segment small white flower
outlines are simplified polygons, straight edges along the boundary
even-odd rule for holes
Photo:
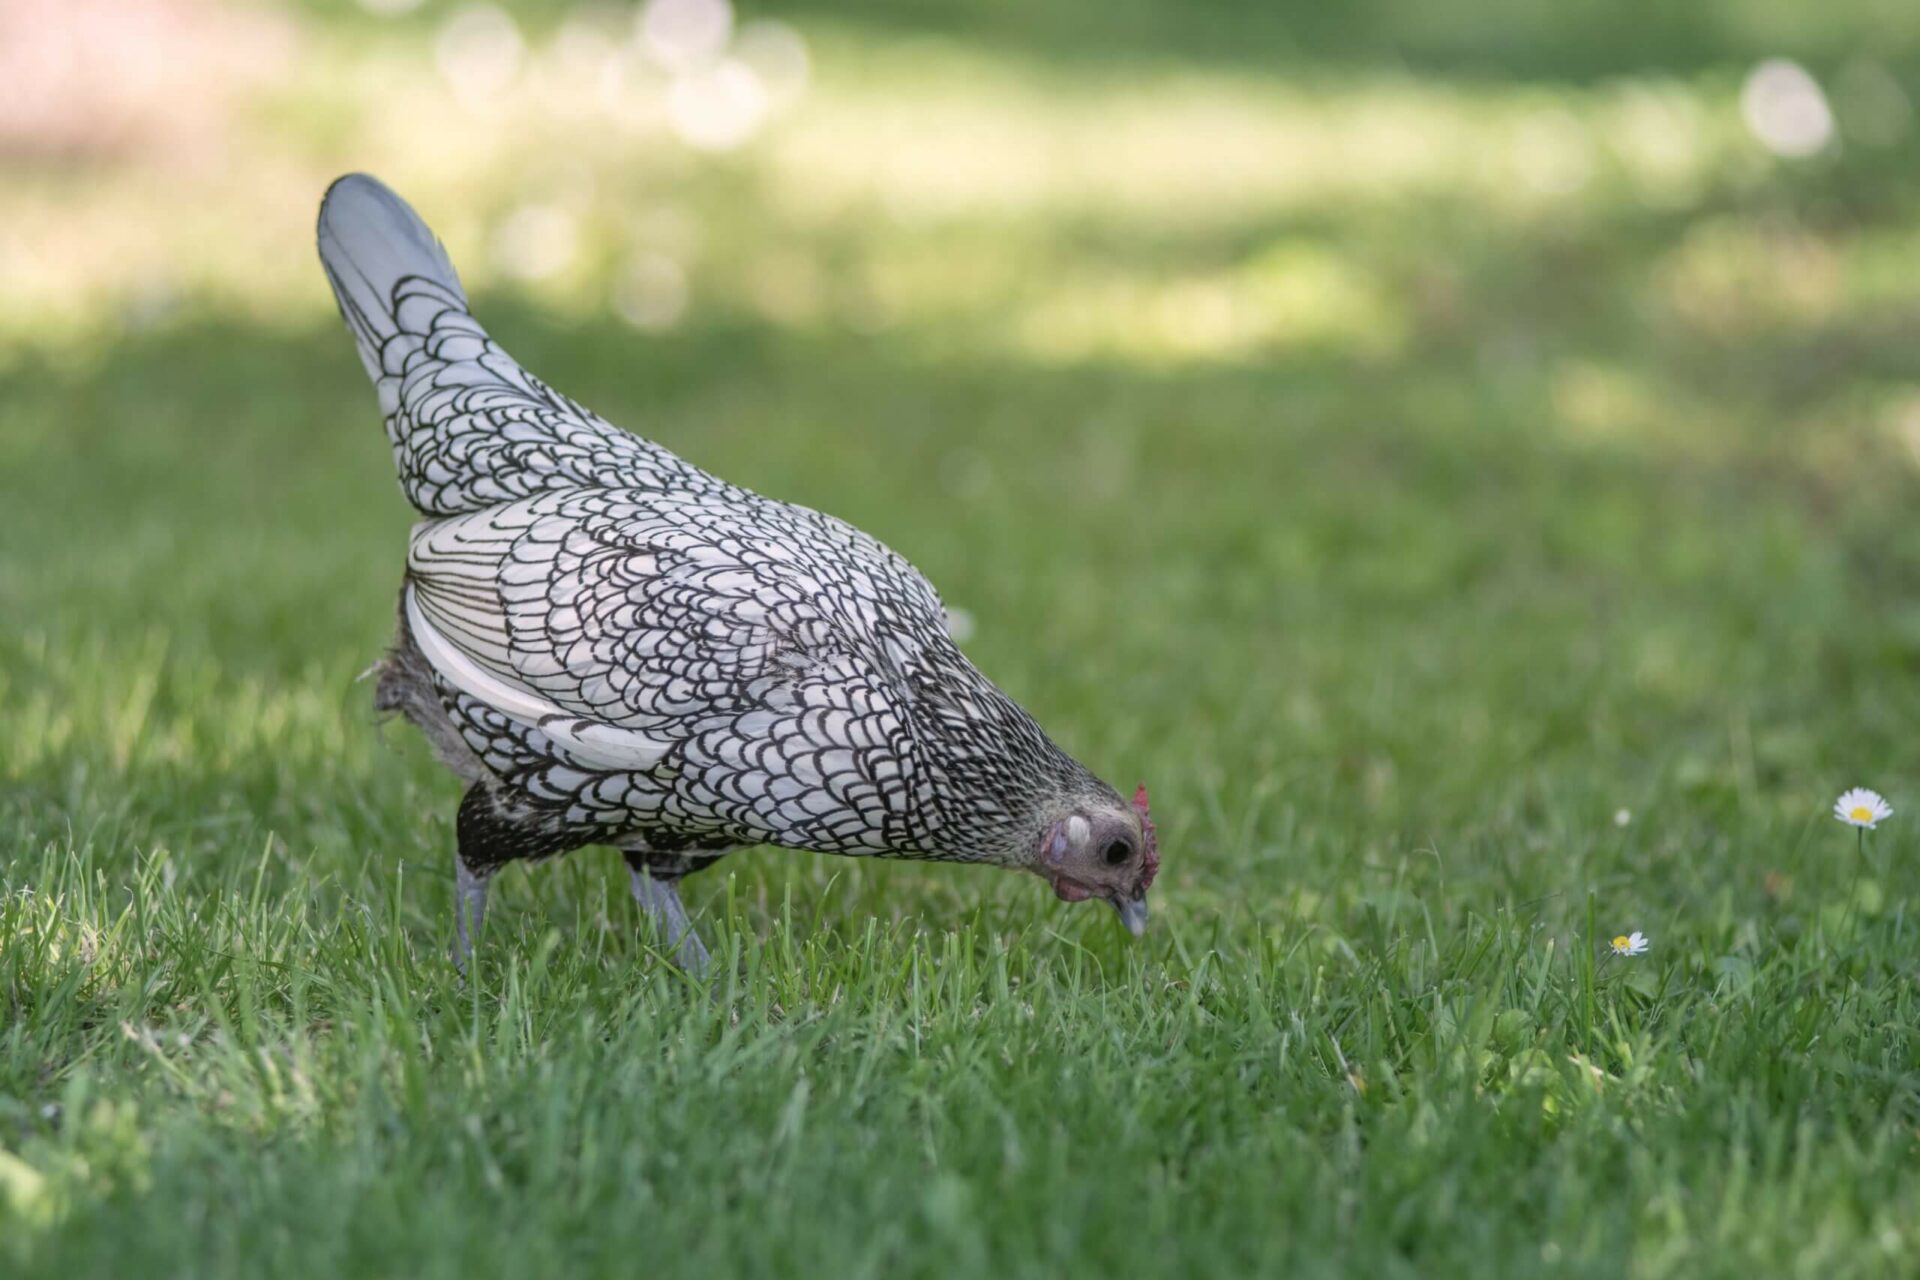
[[[1885,799],[1876,792],[1862,788],[1854,788],[1843,793],[1834,804],[1833,816],[1838,820],[1853,826],[1873,830],[1879,822],[1892,816],[1893,811]]]
[[[1624,807],[1617,810],[1613,816],[1613,822],[1616,827],[1623,828],[1627,827],[1632,822],[1632,814],[1630,810]]]
[[[1610,943],[1614,955],[1625,956],[1635,956],[1648,951],[1649,941],[1643,933],[1635,931],[1628,935],[1615,936]]]

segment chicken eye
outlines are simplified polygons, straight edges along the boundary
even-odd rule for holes
[[[1132,851],[1130,846],[1123,840],[1115,840],[1106,847],[1103,854],[1105,862],[1111,866],[1117,866],[1125,862],[1131,855]]]

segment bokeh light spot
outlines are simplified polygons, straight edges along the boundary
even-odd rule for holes
[[[462,9],[451,16],[439,30],[434,47],[435,62],[456,98],[470,109],[491,105],[518,77],[525,55],[525,44],[512,18],[503,10],[490,5],[477,5]]]
[[[733,10],[728,0],[648,0],[638,15],[637,33],[644,50],[662,66],[676,71],[693,68],[717,58],[725,51],[733,29]]]
[[[763,20],[744,25],[734,45],[734,56],[753,71],[763,88],[771,106],[779,110],[791,105],[804,95],[811,75],[811,59],[805,39],[789,25],[775,21]]]
[[[1741,94],[1741,112],[1751,132],[1767,149],[1780,156],[1794,158],[1809,156],[1825,148],[1834,136],[1834,118],[1826,98],[1816,80],[1797,63],[1784,59],[1771,59],[1761,63],[1748,75]]]
[[[611,299],[615,312],[630,325],[646,331],[663,331],[678,324],[686,309],[690,293],[686,272],[677,260],[665,254],[650,252],[637,255],[628,262],[615,280]]]
[[[735,149],[752,137],[767,116],[768,98],[755,72],[743,62],[730,58],[675,78],[668,95],[668,116],[675,133],[689,145],[701,150],[720,151]]]
[[[514,210],[496,228],[492,242],[492,254],[495,265],[505,274],[523,281],[534,281],[550,278],[566,268],[575,256],[577,241],[575,219],[565,210],[553,205],[529,204]]]

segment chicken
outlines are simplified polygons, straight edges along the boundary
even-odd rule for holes
[[[327,191],[317,221],[320,259],[379,400],[404,495],[422,517],[411,532],[395,644],[378,669],[376,706],[412,720],[467,788],[457,816],[455,961],[464,969],[484,915],[488,878],[503,865],[601,843],[624,851],[635,895],[677,963],[698,973],[708,960],[677,895],[678,880],[736,848],[760,844],[847,855],[982,863],[1039,874],[1063,900],[1104,899],[1139,937],[1159,857],[1144,786],[1129,801],[1056,746],[1030,717],[965,659],[949,634],[940,596],[902,557],[844,521],[726,484],[656,445],[615,428],[522,370],[476,323],[446,251],[409,206],[375,178],[350,174]]]

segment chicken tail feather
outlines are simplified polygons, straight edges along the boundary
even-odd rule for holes
[[[334,181],[320,207],[317,234],[321,262],[369,376],[383,391],[383,410],[390,412],[385,384],[401,378],[410,357],[423,349],[436,317],[448,308],[467,311],[466,295],[443,245],[407,203],[377,179],[356,172]]]
[[[613,427],[532,376],[495,343],[469,312],[467,297],[444,247],[409,205],[381,182],[362,173],[336,180],[321,204],[317,233],[320,258],[365,369],[377,389],[402,488],[415,508],[429,517],[462,514],[552,489],[615,486],[652,490],[719,487],[665,449]]]

